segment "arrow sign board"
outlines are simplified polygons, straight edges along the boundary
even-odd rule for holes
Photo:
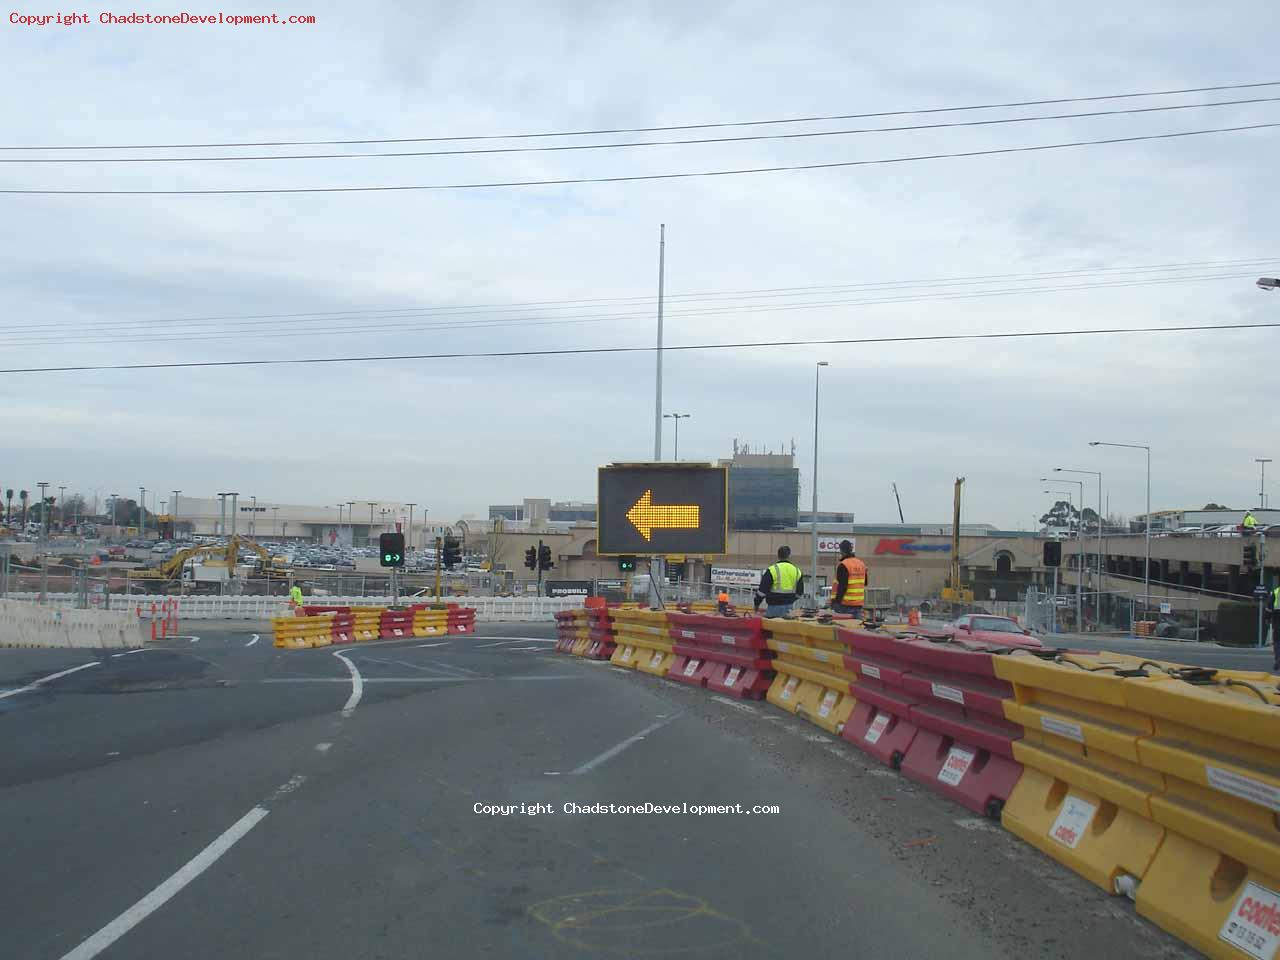
[[[599,526],[597,554],[604,555],[724,554],[727,546],[727,468],[685,463],[612,464],[599,470],[598,522]]]

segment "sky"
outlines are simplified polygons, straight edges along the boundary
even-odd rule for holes
[[[145,195],[0,194],[0,368],[565,350],[655,345],[659,224],[666,224],[665,343],[680,345],[1280,322],[1280,294],[1258,291],[1254,278],[1280,275],[1276,174],[1280,127],[1072,148],[723,176],[583,184],[371,192]],[[1203,103],[1280,97],[1280,86],[957,112],[948,108],[1280,81],[1268,3],[929,3],[876,8],[845,3],[296,3],[135,7],[138,13],[309,14],[311,25],[102,24],[93,5],[88,26],[12,22],[58,9],[20,3],[0,24],[3,147],[120,146],[123,150],[0,150],[0,190],[269,190],[606,178],[879,160],[1280,123],[1280,101],[1205,107]],[[680,413],[680,459],[729,457],[735,438],[756,448],[796,450],[804,507],[812,493],[815,363],[829,361],[820,376],[819,508],[855,512],[859,522],[896,521],[895,482],[909,523],[949,520],[953,478],[965,476],[964,522],[1030,529],[1067,486],[1040,482],[1056,466],[1101,471],[1111,512],[1131,516],[1146,508],[1143,451],[1089,446],[1091,439],[1150,445],[1154,508],[1257,504],[1259,457],[1280,457],[1276,431],[1275,329],[798,346],[665,352],[663,410]],[[653,458],[654,353],[626,353],[0,374],[0,429],[9,440],[4,486],[64,485],[93,497],[145,487],[205,497],[230,488],[281,504],[410,499],[449,519],[529,497],[593,500],[598,465]],[[776,139],[597,149],[339,159],[137,162],[138,158],[454,151],[764,136]],[[923,110],[944,112],[636,133],[511,139],[511,135],[773,121]],[[777,135],[960,123],[1178,105],[1181,110],[804,137]],[[415,139],[385,144],[144,149],[169,144]]]

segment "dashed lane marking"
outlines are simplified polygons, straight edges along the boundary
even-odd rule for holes
[[[40,678],[25,686],[7,691],[0,691],[0,700],[34,690],[45,684],[85,669],[101,665],[101,661],[93,661]]]

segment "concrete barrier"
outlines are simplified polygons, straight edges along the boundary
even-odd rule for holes
[[[120,611],[79,610],[44,606],[18,600],[0,600],[0,647],[80,648],[126,648],[143,646],[143,635],[139,623],[131,613]]]

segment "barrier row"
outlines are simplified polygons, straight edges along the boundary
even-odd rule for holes
[[[143,642],[143,634],[132,611],[109,611],[50,608],[18,600],[0,600],[0,647],[71,648],[91,649],[140,647]]]
[[[613,664],[728,695],[766,700],[839,736],[874,759],[1009,830],[1111,894],[1131,896],[1139,913],[1213,958],[1280,958],[1280,696],[1274,675],[1205,669],[1114,654],[1024,650],[918,635],[908,626],[871,627],[858,623],[729,616],[708,612],[617,609],[601,612],[578,609],[557,614],[558,651],[602,658],[607,631]]]
[[[274,646],[286,649],[301,649],[382,639],[401,639],[475,633],[475,610],[453,604],[443,605],[417,605],[401,608],[333,606],[303,606],[301,614],[271,619]]]

